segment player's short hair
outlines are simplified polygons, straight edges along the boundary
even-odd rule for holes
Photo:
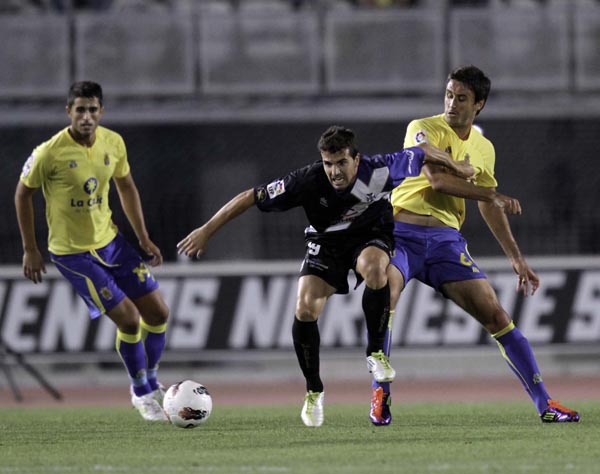
[[[70,108],[73,104],[76,98],[82,97],[89,98],[97,98],[101,107],[103,103],[103,96],[102,87],[98,83],[91,81],[79,81],[72,84],[69,90],[68,99],[68,105]]]
[[[491,88],[491,81],[480,69],[473,65],[457,67],[447,76],[446,85],[451,79],[462,83],[466,85],[474,92],[475,102],[484,101],[484,107]],[[478,114],[483,108],[483,106],[477,113]]]
[[[344,127],[335,125],[328,128],[321,136],[318,142],[318,148],[320,152],[337,153],[342,151],[348,149],[351,156],[355,158],[358,152],[355,142],[355,135],[352,130]]]

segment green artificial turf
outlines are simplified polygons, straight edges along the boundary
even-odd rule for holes
[[[324,426],[317,428],[305,428],[299,417],[300,406],[254,407],[215,407],[208,421],[201,427],[186,430],[164,423],[146,422],[131,408],[36,408],[0,409],[0,474],[177,473],[268,473],[331,474],[374,473],[486,473],[545,473],[600,473],[600,405],[596,402],[578,402],[575,407],[583,414],[581,423],[542,424],[527,402],[485,404],[410,404],[394,407],[394,421],[389,427],[374,427],[369,422],[363,405],[326,405]]]

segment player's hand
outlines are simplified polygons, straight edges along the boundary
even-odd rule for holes
[[[517,292],[523,291],[524,296],[533,295],[540,285],[540,281],[537,275],[529,266],[523,257],[519,257],[519,258],[512,260],[512,265],[515,272],[518,276],[518,282],[516,288]]]
[[[522,213],[522,209],[520,203],[517,199],[504,195],[500,193],[496,193],[495,197],[493,198],[492,202],[494,206],[503,210],[505,214],[514,215],[519,215]]]
[[[46,273],[45,262],[44,264],[43,258],[38,249],[34,251],[25,251],[23,257],[23,273],[26,278],[30,279],[33,283],[37,284],[42,282],[42,273]]]
[[[140,239],[139,242],[140,248],[152,259],[148,260],[149,264],[154,267],[162,264],[163,258],[160,250],[150,239],[146,238],[147,239]]]
[[[191,257],[200,257],[204,253],[206,244],[209,239],[209,236],[204,226],[203,226],[196,229],[189,234],[177,244],[177,248],[178,254],[182,254]]]
[[[458,176],[469,180],[474,179],[475,171],[474,167],[470,164],[470,160],[467,158],[463,160],[454,161],[455,166],[454,173]]]

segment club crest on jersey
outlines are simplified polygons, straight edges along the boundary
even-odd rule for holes
[[[98,186],[98,182],[96,178],[92,177],[86,180],[83,187],[85,192],[90,195],[94,193],[96,190]]]
[[[422,143],[424,143],[428,141],[427,139],[427,135],[425,130],[420,130],[415,134],[414,139],[417,144]]]
[[[267,185],[267,191],[268,193],[270,198],[273,199],[278,196],[284,193],[285,191],[285,185],[283,180],[276,180]]]
[[[104,299],[109,301],[112,300],[113,296],[112,292],[106,287],[104,287],[100,289],[100,293]]]

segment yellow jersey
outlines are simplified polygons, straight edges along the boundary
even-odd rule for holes
[[[109,206],[110,181],[112,177],[126,177],[130,171],[125,145],[121,136],[117,133],[99,126],[96,130],[96,138],[92,147],[86,147],[76,142],[66,128],[55,135],[49,140],[36,147],[24,166],[20,178],[23,184],[30,188],[42,188],[46,204],[46,217],[49,231],[48,246],[50,252],[60,255],[83,252],[104,247],[113,240],[117,233],[117,228],[112,219],[112,212]]]
[[[468,157],[475,170],[474,183],[480,186],[487,187],[496,187],[497,183],[494,175],[495,151],[492,143],[481,134],[476,128],[472,128],[468,138],[464,140],[458,137],[445,120],[443,114],[415,120],[408,125],[404,143],[405,148],[414,146],[426,142],[448,153],[456,160],[463,160]],[[422,173],[417,177],[408,178],[392,191],[391,202],[396,213],[403,209],[421,215],[433,216],[448,226],[459,230],[464,221],[466,212],[464,199],[437,192],[432,189],[425,175]]]

